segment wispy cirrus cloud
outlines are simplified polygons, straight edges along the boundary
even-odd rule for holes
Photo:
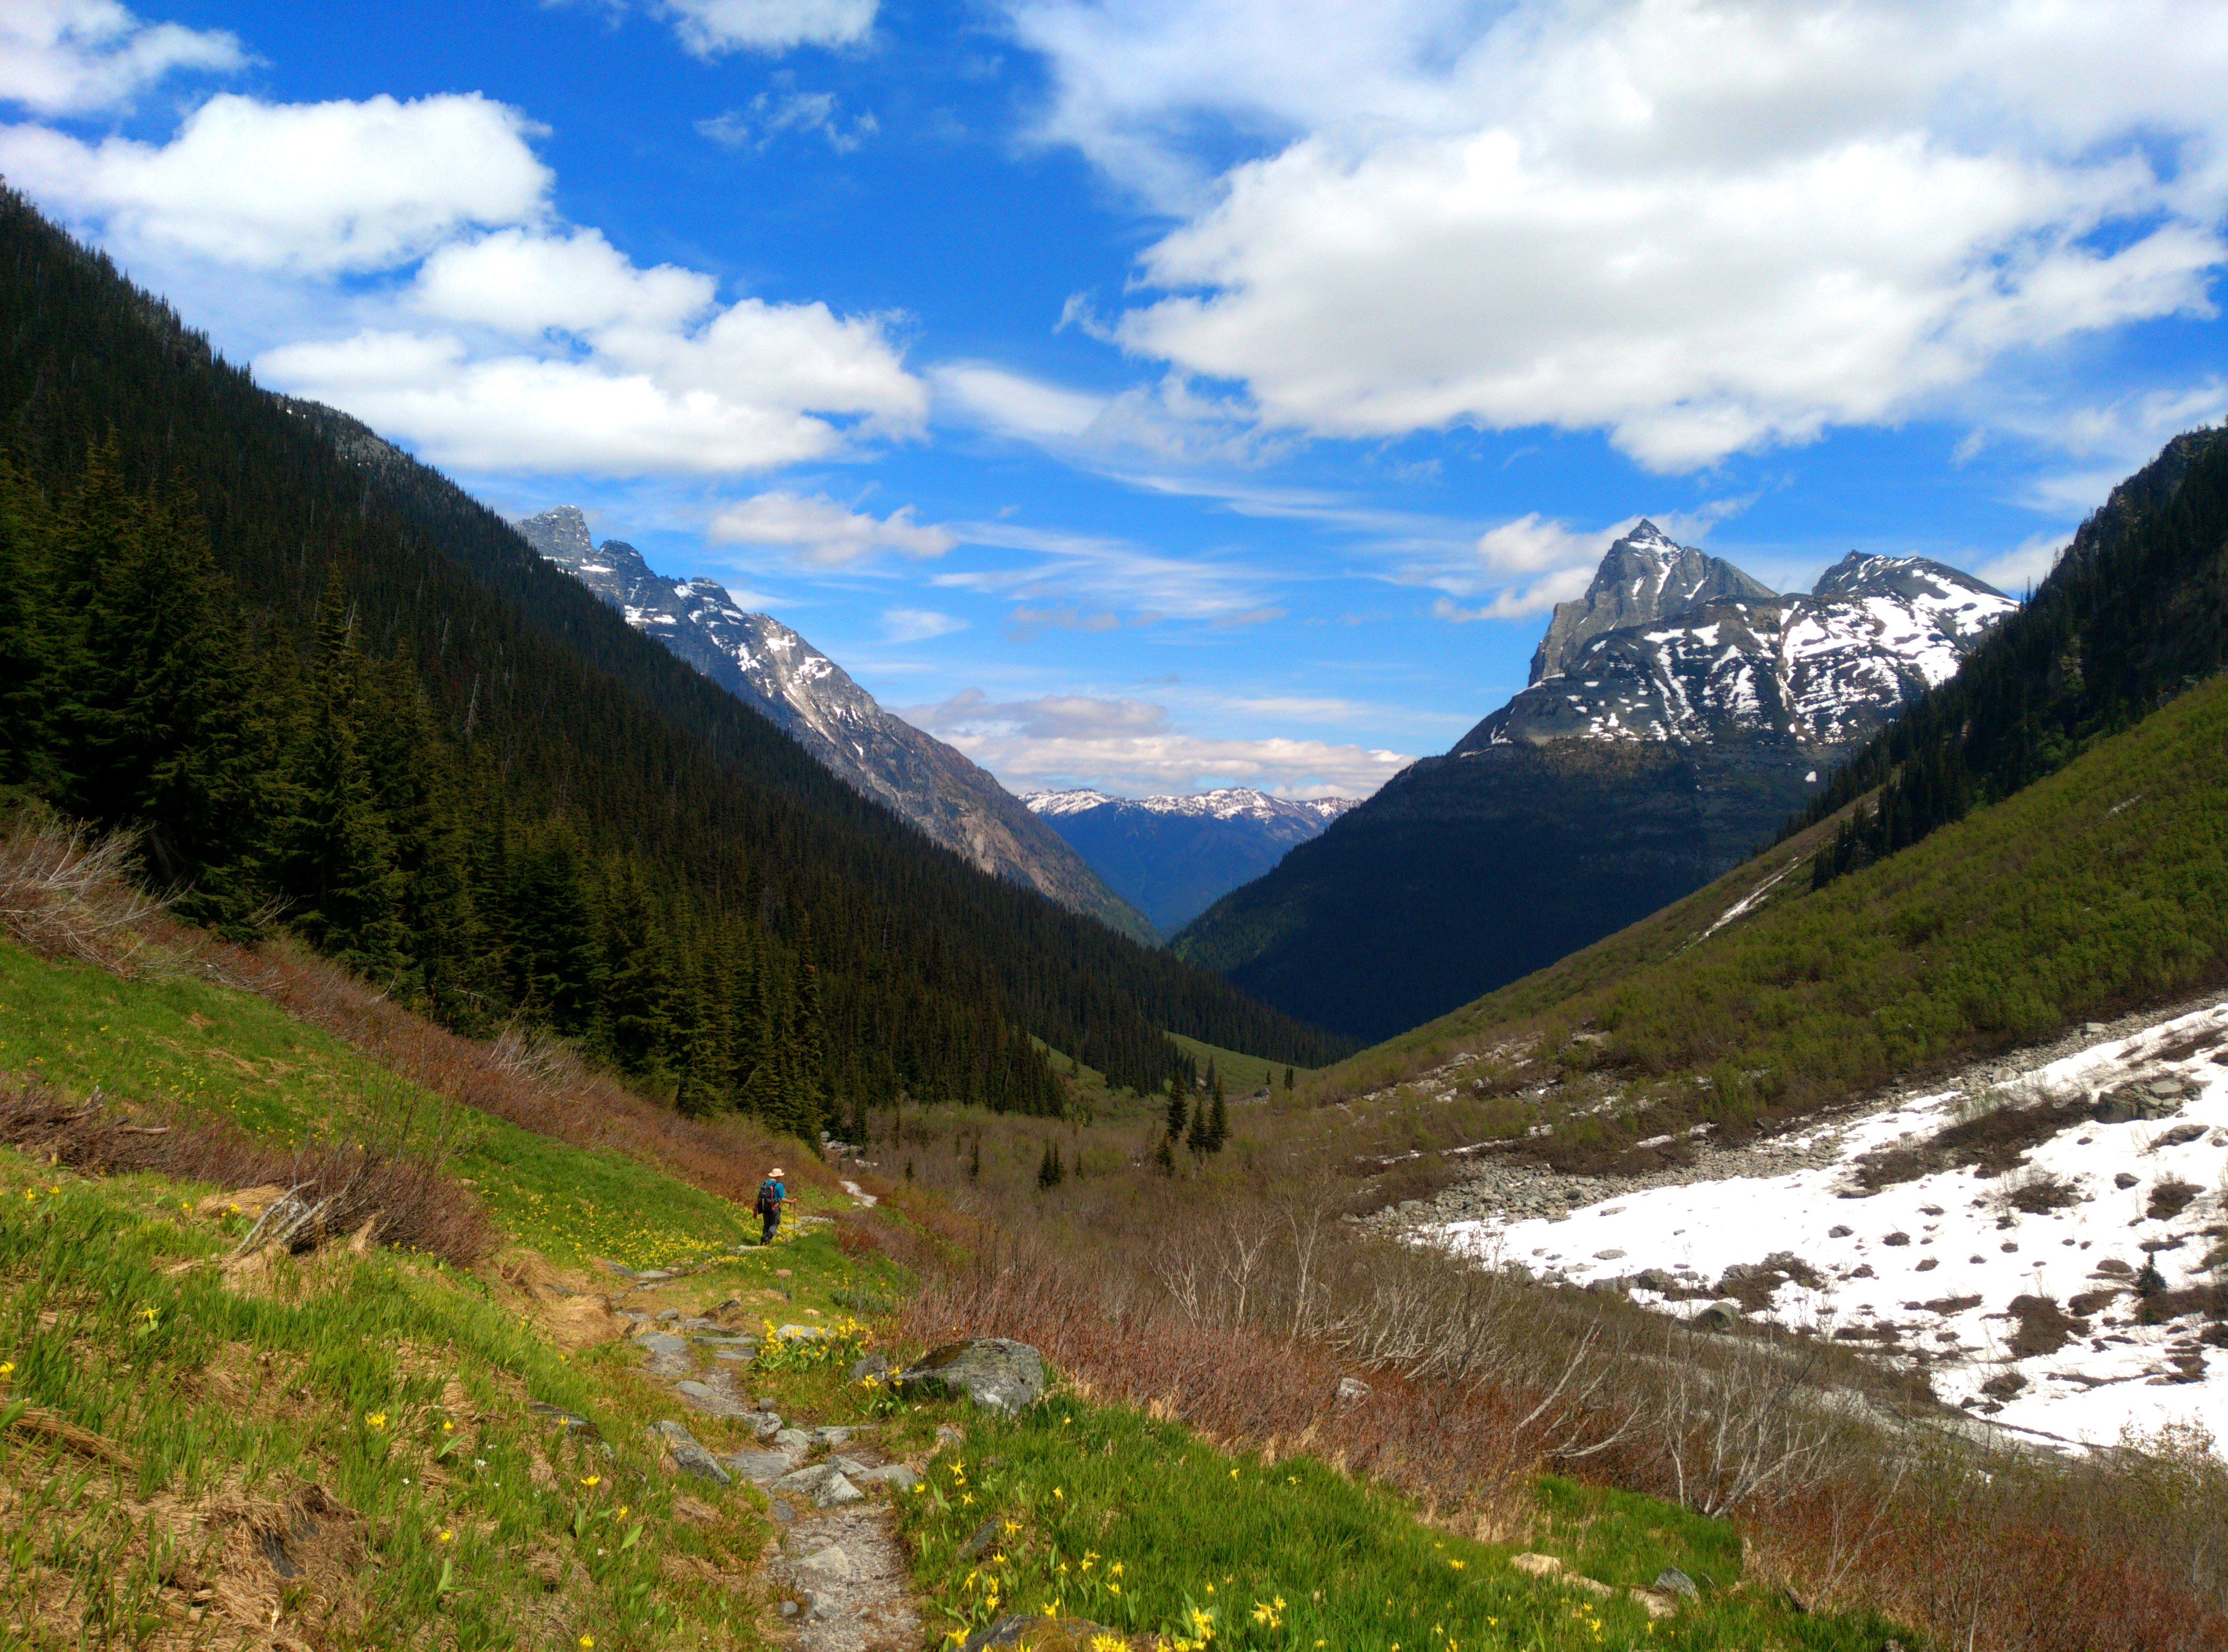
[[[1072,784],[1130,795],[1202,790],[1218,784],[1245,784],[1289,796],[1366,796],[1414,759],[1405,753],[1316,740],[1232,738],[1189,733],[1174,722],[1165,705],[1137,699],[1055,695],[1020,701],[994,701],[979,689],[969,689],[935,704],[898,708],[900,716],[954,746],[1018,790]]]

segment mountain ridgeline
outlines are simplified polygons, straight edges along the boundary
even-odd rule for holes
[[[1293,847],[1315,837],[1355,802],[1345,797],[1290,801],[1247,788],[1222,788],[1200,794],[1119,798],[1086,789],[1028,793],[1021,800],[1072,847],[1117,893],[1143,912],[1162,932],[1174,933],[1222,895],[1269,870]]]
[[[1843,823],[1832,849],[1814,861],[1815,887],[1917,842],[1936,829],[2054,772],[2092,746],[2131,726],[2165,701],[2228,667],[2228,431],[2200,430],[2175,438],[2150,464],[2115,489],[2019,613],[1999,628],[1949,682],[1930,690],[1834,772],[1815,802],[1783,829],[1783,838],[1826,818],[1877,788],[1879,794]]]
[[[575,507],[557,507],[517,523],[522,537],[624,614],[626,620],[776,723],[837,776],[980,869],[1016,882],[1140,940],[1158,941],[1152,925],[1105,885],[1080,856],[993,778],[959,752],[885,710],[839,666],[791,629],[766,614],[745,612],[718,582],[701,577],[678,582],[653,573],[636,547],[616,539],[592,545],[584,515]]]
[[[1442,757],[1420,760],[1261,879],[1223,898],[1175,939],[1179,955],[1217,969],[1277,1007],[1369,1041],[1390,1036],[1574,951],[1700,887],[1743,859],[1819,792],[1821,775],[1930,688],[1944,682],[2014,603],[1969,576],[1925,559],[1847,556],[1810,593],[1778,597],[1730,564],[1673,541],[1644,521],[1609,550],[1585,596],[1554,611],[1526,688]]]
[[[631,1074],[698,1109],[739,1104],[797,1133],[900,1094],[1053,1111],[1062,1095],[1039,1040],[1142,1088],[1189,1070],[1163,1030],[1308,1066],[1344,1047],[1194,970],[965,864],[836,778],[774,725],[656,645],[451,483],[332,410],[272,395],[11,192],[0,219],[0,784],[94,824],[142,832],[147,874],[197,920],[244,932],[266,913],[455,1026],[485,1030],[520,1014],[576,1037]]]

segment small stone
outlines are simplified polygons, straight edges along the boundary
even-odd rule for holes
[[[1741,1312],[1736,1305],[1722,1303],[1714,1303],[1701,1309],[1687,1322],[1693,1329],[1715,1333],[1730,1332],[1741,1322]]]
[[[1690,1600],[1699,1599],[1700,1592],[1693,1580],[1676,1567],[1666,1567],[1657,1574],[1652,1586],[1657,1591],[1679,1596]]]
[[[1853,1236],[1853,1230],[1847,1226],[1837,1225],[1828,1229],[1828,1237],[1834,1239],[1842,1239]]]
[[[1623,1258],[1627,1254],[1625,1250],[1618,1248],[1611,1248],[1600,1251],[1594,1253],[1595,1259],[1606,1261]]]
[[[853,1363],[848,1372],[852,1381],[862,1381],[869,1378],[878,1379],[888,1376],[891,1367],[886,1354],[878,1352],[868,1354]]]
[[[867,1495],[845,1476],[838,1472],[830,1476],[814,1498],[816,1506],[823,1508],[844,1506],[865,1501]]]
[[[812,1430],[810,1437],[810,1444],[816,1447],[835,1447],[845,1444],[850,1439],[853,1431],[847,1427],[824,1426]]]
[[[784,1600],[780,1603],[778,1610],[781,1616],[785,1618],[796,1617],[799,1610],[797,1603],[793,1600]]]
[[[1002,1519],[995,1516],[983,1521],[960,1548],[959,1554],[962,1559],[975,1559],[988,1553],[996,1541],[1002,1527]]]
[[[1884,1236],[1882,1241],[1884,1245],[1892,1247],[1907,1246],[1911,1242],[1910,1234],[1898,1230]]]
[[[682,1472],[723,1487],[732,1483],[732,1476],[681,1424],[669,1419],[656,1423],[654,1431],[663,1438],[676,1468]]]
[[[823,1578],[847,1579],[855,1575],[857,1568],[851,1558],[838,1546],[831,1545],[795,1563],[799,1571],[810,1572]]]
[[[893,1463],[868,1470],[850,1477],[857,1483],[887,1483],[900,1492],[909,1492],[920,1478],[918,1473],[906,1463]]]
[[[1923,1272],[1932,1271],[1940,1265],[1939,1258],[1929,1258],[1922,1260],[1917,1264],[1915,1271]]]
[[[947,1424],[939,1424],[935,1431],[935,1437],[939,1446],[957,1447],[964,1444],[964,1433],[958,1427]]]
[[[801,1457],[811,1449],[810,1437],[803,1430],[786,1427],[777,1431],[772,1437],[771,1443],[776,1450]]]
[[[2139,1179],[2135,1175],[2123,1171],[2115,1175],[2114,1184],[2116,1188],[2122,1190],[2133,1188],[2138,1184]]]
[[[637,1339],[640,1346],[653,1354],[684,1353],[689,1345],[684,1338],[669,1333],[655,1332],[642,1336]]]
[[[770,1413],[778,1410],[778,1400],[773,1395],[760,1395],[756,1401],[756,1406],[759,1411]]]
[[[751,1424],[752,1434],[761,1443],[771,1440],[779,1433],[784,1426],[783,1420],[778,1414],[764,1413],[753,1418]]]
[[[655,1317],[659,1322],[668,1322],[676,1321],[681,1317],[678,1309],[669,1308],[657,1313]]]
[[[1340,1378],[1336,1390],[1336,1398],[1340,1404],[1353,1404],[1367,1398],[1372,1391],[1368,1384],[1349,1375]]]

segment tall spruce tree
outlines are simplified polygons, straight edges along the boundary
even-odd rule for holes
[[[311,944],[384,985],[404,965],[404,934],[397,911],[398,884],[388,834],[377,806],[375,779],[363,750],[362,670],[352,621],[338,578],[330,577],[317,618],[316,663],[305,717],[297,736],[290,774],[291,812],[285,830],[285,886],[294,902],[287,919]]]

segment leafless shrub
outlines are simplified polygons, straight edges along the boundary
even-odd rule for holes
[[[125,973],[149,944],[151,928],[164,918],[167,903],[137,888],[129,876],[137,842],[127,833],[101,836],[50,819],[18,821],[0,832],[0,928],[42,957],[64,957]]]

